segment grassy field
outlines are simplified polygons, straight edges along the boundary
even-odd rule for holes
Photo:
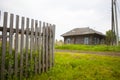
[[[114,46],[100,45],[79,45],[75,44],[77,45],[73,44],[64,44],[66,45],[62,44],[64,45],[56,45],[55,48],[57,49],[61,49],[74,50],[87,51],[85,50],[90,51],[107,51],[120,52],[120,46]]]
[[[57,52],[55,54],[55,66],[49,71],[40,75],[34,76],[36,77],[31,78],[31,80],[120,80],[120,57],[107,56],[91,54],[85,54],[73,53]]]

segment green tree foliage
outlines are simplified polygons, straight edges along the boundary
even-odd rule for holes
[[[109,45],[114,45],[116,37],[115,33],[111,30],[107,30],[109,31],[106,31],[106,44]]]

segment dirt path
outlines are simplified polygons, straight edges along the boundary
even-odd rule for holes
[[[96,51],[98,52],[92,51],[85,51],[73,50],[64,50],[56,49],[55,52],[73,52],[85,54],[94,54],[103,55],[116,56],[120,56],[120,52],[100,52]]]

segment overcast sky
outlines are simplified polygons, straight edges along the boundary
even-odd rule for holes
[[[0,10],[2,11],[6,11],[12,13],[19,14],[19,15],[31,18],[36,19],[47,22],[52,23],[56,25],[56,39],[64,39],[59,35],[61,35],[66,32],[74,28],[89,27],[96,30],[104,33],[111,28],[111,0],[0,0]],[[120,13],[118,17],[119,19],[120,22]],[[118,4],[120,1],[118,0]],[[120,9],[120,6],[119,7]],[[120,31],[120,28],[119,29]]]

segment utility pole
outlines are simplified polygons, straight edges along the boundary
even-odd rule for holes
[[[115,17],[116,21],[115,19],[116,25],[115,24],[116,27],[116,45],[119,45],[119,36],[118,29],[118,25],[117,12],[117,8],[116,1],[118,0],[115,0],[115,4],[114,2],[115,6]]]
[[[113,37],[115,32],[115,28],[114,19],[114,4],[113,6],[114,0],[111,0],[111,7],[112,5],[111,9],[112,7],[111,12],[112,12],[111,15],[111,26],[112,34],[112,38],[111,45],[114,45],[115,41],[115,39]]]
[[[115,38],[113,37],[112,43],[111,41],[112,45],[119,45],[119,36],[118,29],[118,25],[117,12],[117,8],[116,1],[118,0],[112,0],[111,4],[112,2],[112,18],[111,16],[112,20],[111,18],[112,23],[111,21],[112,26],[111,24],[112,33],[114,33],[111,35],[114,36],[115,33]]]

